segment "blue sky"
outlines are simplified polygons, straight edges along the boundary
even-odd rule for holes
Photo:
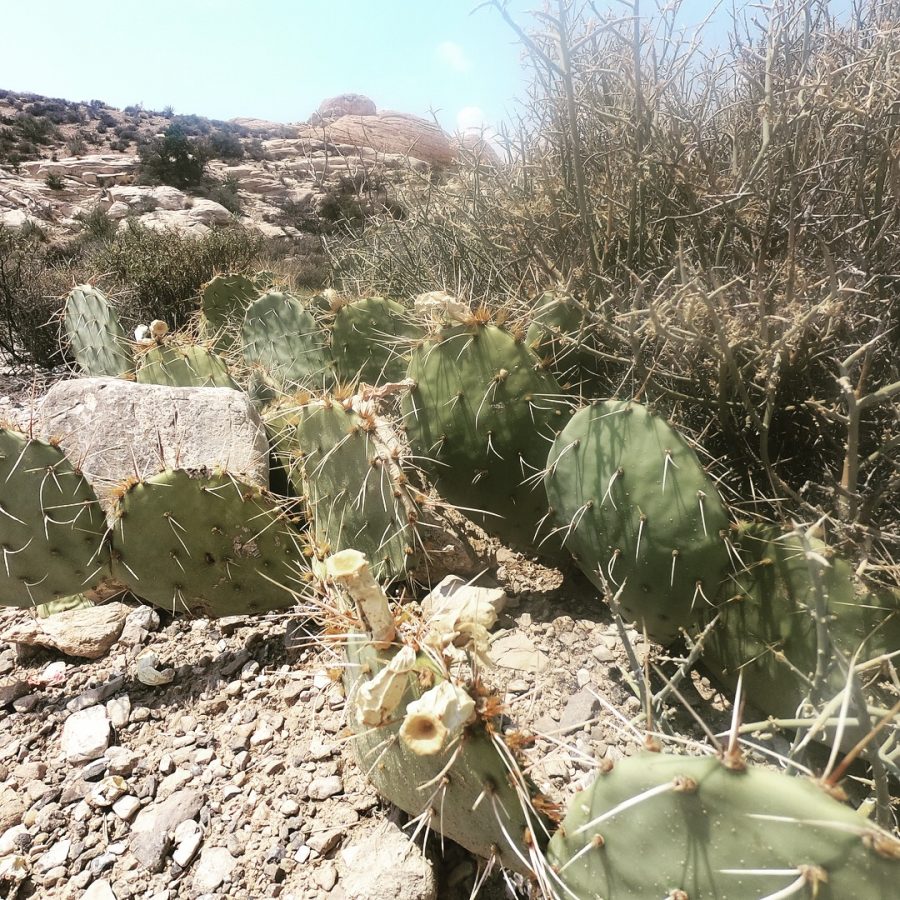
[[[41,0],[0,0],[0,30],[13,38],[0,37],[0,87],[78,100],[100,99],[119,107],[141,102],[149,110],[172,105],[175,111],[225,119],[247,115],[285,122],[307,119],[322,99],[344,92],[367,93],[379,107],[428,116],[433,108],[445,129],[502,121],[525,86],[515,36],[494,9],[474,11],[479,0]],[[530,25],[529,10],[542,5],[541,0],[508,0],[508,8],[518,22]],[[682,18],[687,23],[697,23],[710,8],[709,0],[685,0]],[[597,0],[598,9],[611,4]]]

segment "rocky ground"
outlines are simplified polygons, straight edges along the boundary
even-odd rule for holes
[[[85,635],[73,624],[55,635],[67,653],[37,648],[30,613],[8,610],[0,614],[0,868],[8,896],[60,898],[295,898],[468,897],[478,863],[455,846],[442,853],[433,835],[424,856],[400,826],[404,820],[369,788],[347,744],[340,650],[327,646],[304,614],[211,621],[176,619],[149,607],[113,602],[101,623],[91,609]],[[536,782],[562,803],[593,775],[601,761],[633,751],[643,738],[602,707],[600,698],[627,718],[639,711],[639,702],[626,684],[627,662],[615,629],[585,583],[536,566],[500,548],[491,571],[510,594],[491,647],[498,666],[489,678],[505,694],[511,719],[526,722],[539,736],[528,754]],[[483,896],[521,896],[498,875],[486,885]],[[97,651],[109,642],[111,647],[93,662],[71,654]],[[147,652],[161,678],[147,677]],[[635,633],[630,636],[639,652],[646,647]],[[56,614],[75,623],[78,612]]]
[[[405,816],[379,798],[368,784],[348,744],[340,646],[329,644],[306,609],[260,618],[184,619],[123,597],[95,609],[65,611],[40,620],[27,611],[0,609],[0,897],[85,898],[296,898],[468,898],[479,874],[479,862],[457,846],[410,833]],[[651,648],[634,630],[620,632],[584,577],[541,567],[473,531],[471,536],[484,584],[504,588],[504,607],[493,633],[488,684],[501,695],[509,722],[535,735],[525,752],[528,772],[548,798],[564,804],[605,764],[641,747],[645,732],[628,723],[641,710],[634,661],[642,667]],[[0,372],[0,408],[15,419],[63,373]],[[726,731],[728,722],[713,690],[689,679],[681,687],[714,730]],[[495,872],[480,888],[483,898],[526,897],[528,886]],[[666,726],[686,742],[703,738],[686,714],[675,711]],[[652,660],[673,670],[657,647]]]

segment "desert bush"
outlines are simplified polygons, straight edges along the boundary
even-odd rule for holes
[[[66,151],[69,156],[83,156],[87,151],[87,144],[86,137],[93,139],[93,135],[87,135],[79,134],[66,141]]]
[[[108,242],[100,244],[91,257],[93,268],[108,274],[110,290],[121,300],[124,320],[132,325],[158,318],[166,320],[172,327],[184,324],[195,308],[194,299],[201,285],[219,271],[244,271],[257,262],[265,248],[265,241],[259,233],[236,226],[225,229],[214,229],[201,238],[187,237],[176,231],[158,231],[130,222],[127,227]]]
[[[54,191],[62,190],[64,186],[63,178],[59,175],[55,173],[48,173],[45,180],[47,187]]]
[[[59,345],[59,335],[55,317],[62,305],[62,298],[71,283],[70,277],[64,267],[58,266],[50,259],[46,241],[40,229],[12,229],[0,226],[0,349],[8,360],[20,363],[26,362],[44,366],[52,366],[62,361]]]
[[[220,130],[210,133],[206,141],[207,152],[210,157],[230,161],[237,161],[242,159],[244,155],[243,145],[239,137],[233,133]]]
[[[202,142],[191,140],[179,124],[174,124],[167,127],[163,135],[140,145],[138,151],[140,162],[140,177],[145,183],[169,185],[184,190],[200,185],[204,180],[208,155]]]
[[[21,140],[38,145],[50,144],[54,138],[58,137],[58,131],[54,125],[49,119],[42,117],[36,117],[28,113],[19,113],[15,119],[15,125]]]
[[[111,239],[117,231],[117,225],[109,216],[106,210],[99,206],[94,206],[90,211],[81,214],[77,217],[82,224],[84,229],[83,234],[87,240],[100,240]]]
[[[241,202],[238,192],[240,183],[232,175],[220,181],[207,179],[203,188],[195,191],[200,195],[220,204],[234,214],[239,215],[241,211]]]

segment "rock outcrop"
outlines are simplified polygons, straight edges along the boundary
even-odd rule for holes
[[[346,93],[324,100],[320,105],[317,111],[309,118],[309,124],[318,125],[324,122],[329,122],[346,115],[356,115],[367,116],[376,114],[376,107],[373,101],[365,95],[353,93]]]
[[[446,166],[453,162],[453,154],[449,138],[439,126],[420,117],[393,111],[383,111],[370,115],[345,115],[319,126],[318,133],[333,143],[348,145],[357,149],[365,148],[380,153],[397,155],[423,161],[435,166]]]
[[[140,161],[133,149],[126,152],[97,152],[76,156],[60,156],[61,144],[53,157],[20,162],[16,168],[0,166],[0,227],[38,226],[50,237],[63,238],[84,228],[84,219],[95,210],[102,210],[121,228],[131,220],[155,229],[175,229],[189,236],[203,236],[210,228],[237,222],[296,248],[299,256],[307,256],[309,239],[334,227],[334,211],[352,207],[365,214],[379,210],[407,183],[432,167],[445,167],[474,152],[481,163],[496,164],[493,148],[471,135],[453,140],[435,123],[413,115],[388,110],[378,111],[373,101],[364,95],[348,93],[324,100],[305,124],[286,125],[250,119],[233,120],[234,125],[243,129],[253,151],[238,162],[211,160],[208,173],[217,181],[234,186],[240,209],[236,215],[212,199],[194,197],[172,187],[138,185]],[[165,127],[165,119],[141,121],[142,139]]]

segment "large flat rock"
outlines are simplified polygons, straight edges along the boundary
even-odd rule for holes
[[[59,382],[51,388],[40,407],[39,431],[44,438],[54,438],[90,482],[107,511],[115,488],[129,478],[150,476],[164,468],[224,468],[236,476],[262,487],[268,487],[268,443],[263,423],[246,394],[227,388],[183,388],[141,384],[117,378],[82,378]]]

